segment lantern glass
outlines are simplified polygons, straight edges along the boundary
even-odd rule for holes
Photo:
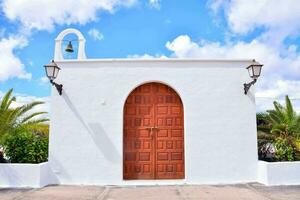
[[[45,68],[46,74],[49,79],[50,80],[54,80],[57,76],[59,72],[60,68],[58,67],[54,61],[52,61],[52,62],[44,66]]]
[[[251,78],[256,79],[260,76],[261,70],[261,69],[263,65],[260,64],[255,62],[256,63],[254,63],[247,67],[249,75]]]
[[[261,72],[262,65],[254,65],[253,68],[253,74],[255,77],[259,77]]]
[[[58,75],[60,69],[57,67],[54,69],[54,77],[56,78]]]
[[[47,77],[50,79],[53,79],[54,69],[53,67],[45,67]]]
[[[253,68],[251,64],[247,69],[248,69],[249,76],[252,78],[253,78]]]

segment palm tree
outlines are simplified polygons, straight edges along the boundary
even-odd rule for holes
[[[4,134],[12,132],[19,129],[23,129],[32,130],[34,129],[42,123],[50,120],[43,118],[36,119],[37,116],[44,114],[46,114],[46,112],[38,112],[30,113],[30,112],[35,106],[43,104],[45,102],[37,101],[14,108],[11,107],[12,103],[17,100],[16,99],[12,94],[14,89],[10,89],[3,97],[0,101],[0,140]]]
[[[265,113],[259,113],[257,114],[258,126],[258,130],[266,134],[270,133],[275,136],[278,136],[286,138],[289,137],[300,137],[300,115],[297,114],[294,110],[291,102],[288,96],[286,96],[285,99],[285,106],[283,106],[279,103],[276,101],[273,102],[275,110],[269,110]]]

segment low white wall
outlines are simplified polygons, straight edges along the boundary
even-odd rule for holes
[[[6,188],[29,187],[36,188],[43,187],[47,185],[56,184],[60,184],[57,178],[54,174],[48,162],[38,164],[0,164],[0,188]],[[300,161],[294,162],[273,162],[273,163],[262,161],[258,161],[257,182],[261,183],[268,186],[281,185],[300,185]],[[149,185],[149,182],[142,181],[140,182],[131,182],[122,185],[128,185],[132,184],[136,185],[143,184]],[[170,184],[174,183],[181,184],[187,183],[183,180],[177,182],[163,181],[162,184]],[[153,182],[157,184],[159,182]]]
[[[259,161],[258,164],[258,176],[257,181],[268,186],[279,185],[300,185],[300,161],[292,162],[271,162]]]
[[[45,186],[51,184],[56,184],[58,183],[47,162],[39,164],[16,164],[6,163],[0,164],[0,187],[8,187],[12,188],[19,187],[31,187],[36,188]]]

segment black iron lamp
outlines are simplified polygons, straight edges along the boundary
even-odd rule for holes
[[[54,79],[56,79],[58,74],[60,70],[60,69],[54,61],[53,59],[51,62],[52,63],[47,64],[43,67],[45,67],[46,74],[49,79],[51,84],[56,87],[57,91],[58,91],[59,95],[63,95],[62,94],[63,85],[62,84],[58,84],[54,82]]]
[[[253,61],[251,65],[249,65],[246,69],[248,70],[249,76],[254,80],[248,83],[244,83],[244,94],[246,95],[248,92],[251,86],[255,84],[257,80],[261,73],[261,70],[263,65],[259,63],[254,60]]]

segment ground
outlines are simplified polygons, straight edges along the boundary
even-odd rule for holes
[[[208,186],[139,186],[121,187],[111,186],[107,187],[95,186],[50,186],[39,189],[0,189],[0,200],[35,200],[39,199],[46,200],[124,200],[149,200],[153,199],[160,200],[214,200],[218,199],[225,200],[294,200],[300,200],[300,186],[291,186],[269,187],[263,186],[259,184],[253,183],[252,184],[234,185]]]

